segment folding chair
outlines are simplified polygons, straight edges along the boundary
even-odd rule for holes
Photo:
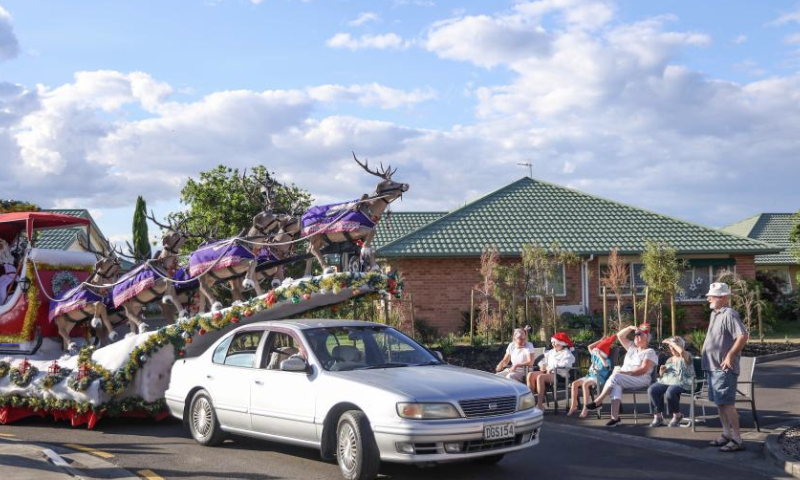
[[[750,404],[751,411],[756,429],[760,433],[760,424],[755,403],[755,390],[753,381],[755,369],[758,362],[757,357],[740,357],[739,372],[737,379],[737,393],[735,399],[735,403],[745,402]],[[693,433],[696,430],[696,422],[701,421],[705,421],[706,414],[705,409],[705,405],[710,403],[707,396],[707,382],[700,358],[695,358],[694,363],[695,371],[698,379],[695,383],[690,394],[691,398],[689,424],[683,426],[691,425]],[[696,403],[700,403],[703,413],[703,417],[700,421],[696,417]]]

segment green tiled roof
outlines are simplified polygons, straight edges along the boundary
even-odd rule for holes
[[[666,242],[683,254],[698,253],[739,253],[744,254],[777,253],[777,249],[771,245],[654,213],[559,186],[525,177],[460,208],[378,249],[378,257],[470,257],[479,256],[483,247],[489,244],[497,245],[502,255],[519,255],[524,244],[537,243],[545,246],[557,241],[563,248],[579,254],[606,254],[616,246],[622,254],[637,254],[643,251],[647,239]]]
[[[379,248],[426,225],[431,222],[440,218],[446,214],[446,212],[392,212],[387,218],[386,214],[377,225],[376,232],[372,245],[377,248]]]
[[[71,246],[78,235],[83,233],[83,227],[68,227],[66,228],[57,228],[41,230],[35,245],[38,248],[57,250],[65,250]],[[105,239],[95,222],[87,210],[83,209],[48,209],[41,211],[63,214],[81,218],[89,219],[91,222],[91,228],[103,238]]]
[[[792,255],[789,235],[792,228],[799,221],[794,213],[763,213],[754,216],[722,229],[723,231],[749,237],[776,246],[781,252],[773,254],[756,255],[755,260],[756,265],[768,265],[797,264],[797,259]]]

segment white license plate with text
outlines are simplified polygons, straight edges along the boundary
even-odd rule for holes
[[[492,440],[499,439],[510,438],[515,436],[515,425],[512,423],[504,423],[500,424],[484,425],[484,440]]]

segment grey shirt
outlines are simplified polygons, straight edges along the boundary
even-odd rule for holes
[[[706,371],[718,371],[723,369],[719,366],[732,347],[739,336],[747,334],[747,331],[742,322],[737,312],[728,306],[722,308],[719,312],[712,311],[707,335],[702,350],[702,368]],[[733,372],[738,375],[739,371],[739,361],[740,355],[737,355],[733,362]]]

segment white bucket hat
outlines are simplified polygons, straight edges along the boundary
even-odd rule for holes
[[[731,291],[729,285],[720,281],[719,283],[711,283],[709,291],[706,296],[712,296],[716,297],[729,296],[731,295]]]

